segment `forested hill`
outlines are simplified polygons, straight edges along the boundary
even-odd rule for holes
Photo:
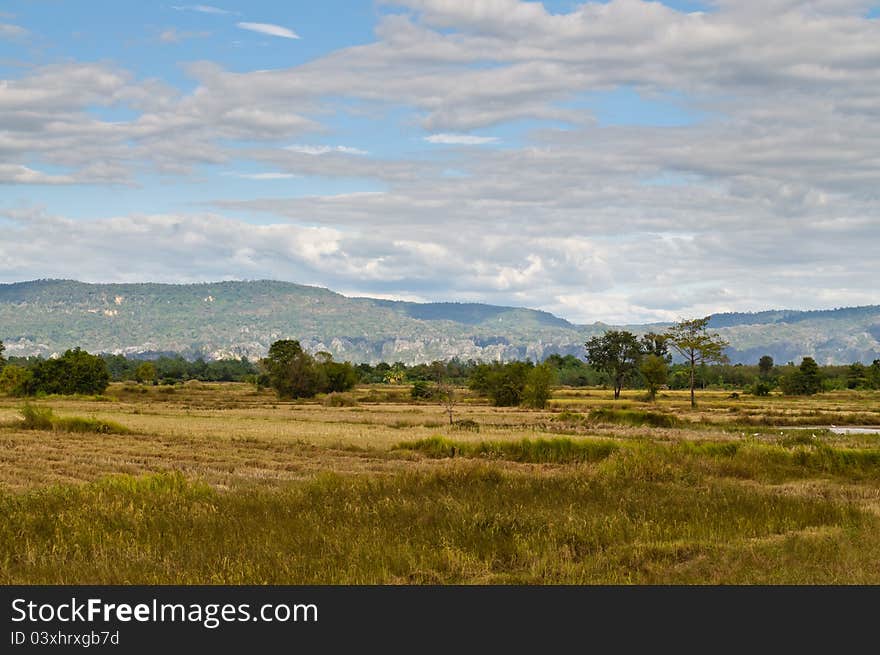
[[[190,357],[261,357],[274,340],[296,337],[311,351],[327,350],[339,359],[412,363],[447,358],[502,359],[542,358],[554,352],[581,355],[585,339],[608,328],[606,324],[576,325],[546,312],[473,303],[417,303],[346,297],[322,288],[275,281],[222,282],[188,285],[140,284],[89,284],[64,280],[43,280],[0,285],[0,335],[9,355],[50,355],[78,345],[91,352],[139,353],[178,352]],[[749,363],[768,353],[781,363],[810,354],[821,363],[869,362],[880,356],[880,306],[810,312],[776,311],[753,314],[718,314],[712,323],[731,343],[731,360]],[[638,332],[662,326],[629,326]]]

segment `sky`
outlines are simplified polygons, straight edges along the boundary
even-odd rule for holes
[[[636,323],[771,308],[811,309],[880,303],[880,7],[875,0],[769,0],[522,2],[516,0],[268,1],[185,4],[125,1],[5,0],[0,6],[0,283],[52,277],[97,282],[196,282],[237,279],[277,279],[325,287],[347,294],[420,301],[473,301],[544,309],[576,322]]]

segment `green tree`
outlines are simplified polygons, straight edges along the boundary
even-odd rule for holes
[[[774,361],[772,357],[768,355],[763,355],[760,359],[758,363],[759,373],[760,377],[764,379],[768,379],[774,367]]]
[[[666,384],[668,377],[668,367],[667,360],[656,354],[652,353],[645,356],[640,366],[640,371],[645,379],[651,401],[653,402],[660,387]]]
[[[6,361],[3,355],[4,350],[5,352],[5,347],[2,341],[0,341],[0,369],[2,369],[6,365]]]
[[[708,326],[711,316],[701,318],[685,320],[673,325],[666,333],[670,346],[684,358],[689,368],[690,378],[690,399],[692,407],[696,407],[695,393],[696,367],[713,362],[723,363],[729,361],[723,350],[730,344],[715,333],[708,332]]]
[[[669,365],[672,360],[672,356],[669,352],[668,335],[649,332],[641,337],[641,342],[642,350],[645,355],[654,355],[664,360]]]
[[[303,350],[298,340],[280,340],[275,342],[270,346],[268,356],[259,362],[266,373],[268,383],[276,392],[279,397],[288,399],[312,397],[319,391],[319,374],[316,363],[313,357]]]
[[[587,352],[587,359],[592,367],[604,372],[612,383],[615,400],[619,399],[622,387],[636,372],[642,356],[642,350],[641,345],[635,335],[628,331],[608,330],[601,336],[592,337],[585,345]]]
[[[512,362],[505,364],[497,362],[492,364],[482,364],[475,367],[468,381],[469,388],[488,397],[495,406],[516,406],[521,403],[529,371],[534,366],[530,363],[522,362]]]
[[[319,363],[320,391],[328,393],[333,392],[343,392],[352,389],[357,383],[359,378],[358,374],[353,365],[349,362],[334,362],[331,358]]]
[[[861,362],[855,362],[847,368],[847,388],[854,389],[863,388],[869,386],[868,377],[868,369]]]
[[[31,378],[27,382],[25,390],[28,396],[39,393],[52,394],[102,394],[109,384],[110,376],[105,361],[100,357],[84,351],[79,348],[66,351],[60,358],[39,361],[31,370]]]
[[[151,362],[142,362],[137,368],[135,372],[135,379],[140,383],[153,383],[157,378],[157,371],[155,365]]]
[[[822,387],[820,372],[817,362],[811,357],[804,357],[799,368],[799,373],[801,377],[801,382],[803,393],[808,395],[812,395],[819,392]]]
[[[869,385],[874,389],[880,389],[880,359],[875,359],[872,363],[868,370],[868,375]]]
[[[397,362],[385,372],[383,381],[389,384],[402,384],[406,378],[406,365],[401,362]]]
[[[20,396],[27,395],[31,379],[31,373],[28,369],[12,364],[7,364],[0,372],[0,392],[14,396]]]
[[[783,392],[787,395],[812,395],[819,392],[822,386],[819,366],[812,357],[804,357],[798,369],[783,377],[781,383]]]
[[[522,396],[522,405],[535,409],[541,409],[545,408],[550,397],[552,387],[555,382],[555,370],[549,365],[545,363],[534,367],[528,372]]]

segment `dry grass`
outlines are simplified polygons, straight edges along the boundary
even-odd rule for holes
[[[53,397],[33,401],[35,408],[51,409],[54,425],[115,425],[122,434],[22,429],[19,400],[0,396],[0,497],[17,522],[16,534],[62,555],[77,544],[41,533],[42,492],[59,498],[72,525],[95,509],[89,504],[110,494],[120,522],[128,521],[125,507],[151,507],[150,482],[79,488],[112,475],[182,475],[171,485],[181,515],[168,517],[167,530],[204,551],[186,572],[174,573],[162,543],[141,543],[140,563],[122,580],[109,572],[139,544],[136,524],[125,545],[110,534],[105,549],[89,541],[96,567],[85,566],[78,582],[309,581],[422,582],[873,582],[880,541],[880,435],[834,435],[820,429],[794,429],[798,424],[880,424],[880,393],[838,392],[807,398],[730,396],[724,392],[701,392],[696,410],[691,410],[686,392],[664,392],[656,404],[644,403],[632,392],[615,404],[606,390],[557,390],[548,411],[494,408],[465,393],[454,418],[477,423],[479,431],[453,429],[439,404],[406,402],[407,387],[358,387],[343,401],[282,402],[247,385],[197,383],[165,388],[115,384],[101,397]],[[226,555],[211,543],[229,525],[194,521],[205,504],[288,520],[284,503],[302,503],[303,494],[328,508],[310,510],[308,522],[334,527],[320,546],[337,554],[314,563],[283,561],[274,552],[290,541],[277,530],[242,518],[256,542],[242,536]],[[7,581],[62,581],[49,563],[38,564],[9,534],[0,541],[0,560],[11,566]],[[419,533],[419,545],[410,552],[400,540],[411,510],[447,526]],[[217,578],[208,575],[234,552],[256,553]],[[348,525],[332,494],[347,498],[346,511],[365,518]],[[517,497],[519,505],[501,504],[486,496],[503,489]],[[565,521],[577,522],[577,541],[566,541]],[[439,503],[456,516],[446,524],[431,503]],[[595,516],[572,506],[580,493]],[[655,521],[656,533],[636,528],[643,520]],[[598,484],[618,495],[593,495]],[[552,540],[539,526],[557,526]],[[190,480],[209,486],[189,492]],[[385,560],[379,543],[396,555]],[[705,511],[720,513],[726,523],[720,523]],[[156,497],[156,509],[171,496]],[[643,417],[670,416],[669,422]]]

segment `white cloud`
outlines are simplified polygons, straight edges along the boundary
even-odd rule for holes
[[[0,184],[68,184],[76,182],[73,177],[66,175],[53,175],[44,173],[22,165],[8,164],[0,163]]]
[[[145,168],[183,176],[204,163],[272,172],[243,174],[261,180],[293,175],[374,180],[383,193],[308,197],[245,197],[213,204],[228,215],[262,211],[274,230],[214,216],[173,218],[195,237],[197,256],[185,261],[174,253],[128,273],[120,257],[117,276],[211,279],[223,275],[276,277],[389,296],[530,304],[579,320],[660,320],[727,309],[877,303],[880,159],[880,21],[863,19],[865,3],[857,0],[725,0],[699,16],[638,0],[585,3],[566,14],[549,14],[539,3],[406,0],[411,11],[381,18],[374,42],[337,51],[300,65],[267,71],[233,72],[207,61],[187,66],[196,88],[186,93],[106,64],[67,63],[24,70],[20,77],[0,83],[0,179],[15,184],[126,182]],[[515,120],[546,121],[505,148],[437,148],[434,152],[370,157],[354,146],[285,144],[345,140],[346,113],[387,132],[387,121],[403,115],[400,137],[460,146],[492,143],[474,133]],[[701,119],[675,127],[652,126],[650,105],[643,125],[603,125],[593,114],[596,95],[623,87],[645,101],[670,96]],[[125,217],[106,221],[52,223],[84,253],[100,252],[105,243],[99,229],[117,229],[117,241],[143,248],[153,234],[159,247],[169,239],[171,218]],[[11,257],[6,277],[81,277],[74,256],[51,262],[28,246],[35,234],[23,227],[4,236],[1,255]],[[267,235],[304,234],[305,226],[321,226],[334,249],[324,252],[317,237],[310,242],[311,261],[270,247]],[[112,122],[96,118],[94,107],[131,109],[136,117]],[[240,240],[241,248],[218,251],[212,239]]]
[[[29,32],[27,29],[17,25],[0,23],[0,38],[18,39],[28,36]]]
[[[244,22],[240,22],[236,24],[239,28],[268,35],[290,39],[300,39],[301,37],[288,28],[282,26],[266,23]]]
[[[495,143],[500,140],[496,137],[491,137],[461,134],[448,134],[442,133],[440,134],[435,134],[424,137],[424,140],[434,144],[465,145],[479,145]]]
[[[192,11],[209,14],[218,15],[237,15],[239,12],[227,10],[209,5],[203,5],[198,5],[172,6],[172,8],[178,11]]]
[[[285,146],[284,149],[289,151],[303,154],[316,156],[331,153],[339,153],[355,155],[365,155],[369,154],[367,151],[352,147],[340,145],[335,146],[323,145],[299,145],[296,144]]]
[[[250,173],[223,172],[224,175],[232,176],[244,179],[257,180],[272,180],[291,179],[299,176],[290,173],[274,172]]]
[[[158,39],[164,43],[171,43],[175,44],[191,38],[201,38],[209,36],[210,32],[196,32],[184,31],[182,32],[173,27],[164,30],[160,33]]]

